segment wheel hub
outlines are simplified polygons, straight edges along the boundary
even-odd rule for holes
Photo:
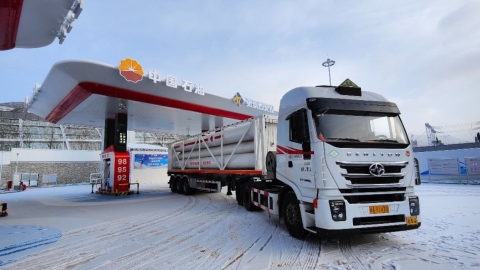
[[[297,217],[295,213],[295,207],[292,205],[288,205],[286,209],[285,214],[287,221],[291,224],[295,224]]]

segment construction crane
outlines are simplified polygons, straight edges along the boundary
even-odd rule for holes
[[[468,123],[451,125],[441,126],[432,126],[428,123],[425,123],[427,139],[429,146],[433,146],[442,144],[442,141],[438,139],[438,136],[450,136],[448,135],[438,135],[441,134],[457,132],[468,131],[475,133],[476,130],[480,130],[480,121],[476,122]],[[476,135],[471,135],[474,136]]]
[[[427,141],[429,146],[433,146],[438,145],[440,141],[438,139],[437,133],[438,133],[429,123],[425,123],[426,129]]]

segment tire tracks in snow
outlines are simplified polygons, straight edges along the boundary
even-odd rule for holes
[[[291,269],[314,269],[318,265],[320,257],[321,247],[321,241],[316,237],[301,239],[292,238],[288,233],[278,233],[273,236],[272,245],[280,248],[272,254],[269,269],[276,269],[284,267]]]
[[[152,243],[147,247],[131,252],[112,262],[107,262],[92,269],[136,269],[155,268],[159,260],[164,264],[168,264],[168,269],[174,269],[177,267],[186,268],[185,264],[178,264],[179,261],[185,263],[193,263],[187,258],[192,255],[185,256],[185,254],[192,254],[192,248],[183,244],[195,237],[200,235],[204,238],[204,233],[208,231],[218,222],[222,220],[230,214],[230,208],[234,205],[233,201],[221,195],[220,199],[226,202],[220,204],[216,203],[214,209],[210,208],[211,213],[203,213],[200,215],[194,212],[189,215],[183,215],[183,218],[173,220],[169,223],[161,223],[162,226],[171,228],[160,240]],[[196,197],[206,202],[210,205],[212,200],[209,196],[219,196],[215,194],[200,194],[192,197]],[[195,216],[195,222],[192,222],[192,216]],[[204,211],[208,207],[204,207],[200,212]],[[180,227],[179,224],[185,224]]]
[[[220,209],[210,209],[215,217],[215,230],[213,230],[211,224],[207,224],[204,229],[195,232],[194,237],[189,237],[188,241],[192,241],[195,245],[187,245],[171,252],[162,253],[160,257],[138,266],[138,268],[155,268],[159,261],[169,264],[169,269],[213,269],[234,268],[248,251],[265,235],[265,231],[269,228],[275,229],[267,224],[261,227],[251,219],[257,217],[261,213],[248,212],[238,206],[234,199],[216,194],[209,194],[206,196],[219,196],[223,204],[216,203],[214,207]],[[219,211],[224,214],[218,217]],[[252,242],[252,238],[257,239]],[[128,264],[125,268],[129,268]],[[259,218],[264,218],[263,215]]]
[[[153,227],[158,227],[158,223],[164,220],[170,220],[189,211],[197,205],[197,200],[193,197],[187,199],[186,203],[181,207],[173,210],[167,215],[160,213],[150,213],[131,217],[111,222],[104,223],[81,229],[75,230],[65,233],[57,246],[33,255],[23,261],[10,265],[14,268],[21,268],[25,269],[40,268],[61,269],[70,268],[84,264],[104,254],[132,244],[132,242],[138,242],[143,237],[137,237],[133,240],[125,241],[125,235],[129,234],[133,234],[141,230],[145,231],[143,238],[154,233],[156,232]],[[82,238],[77,240],[75,238]]]
[[[272,230],[272,226],[268,223],[263,230],[258,229],[257,224],[251,224],[249,231],[242,231],[244,235],[255,235],[254,238],[257,238],[252,242],[245,241],[235,248],[235,252],[224,264],[220,269],[225,269],[232,268],[237,269],[240,267],[241,263],[245,257],[245,255],[251,251],[254,252],[255,250],[253,249],[257,243],[262,243],[262,239],[266,238],[263,244],[257,251],[260,252],[268,245],[273,237],[273,235],[277,229],[278,223]],[[246,262],[248,263],[258,255],[256,254]],[[252,231],[257,234],[261,231],[260,235],[258,236],[252,233]]]
[[[316,238],[308,239],[303,239],[304,243],[301,251],[299,255],[294,263],[295,266],[294,269],[312,269],[316,267],[318,263],[320,256],[321,248],[321,244],[319,239],[315,237]]]
[[[169,210],[143,214],[67,232],[55,246],[33,255],[20,262],[8,265],[8,267],[27,269],[62,269],[79,267],[89,269],[155,269],[160,264],[169,269],[237,269],[243,267],[254,266],[259,263],[271,268],[285,267],[293,269],[311,269],[319,266],[321,246],[318,239],[309,239],[299,240],[291,237],[275,217],[267,222],[260,222],[267,218],[264,212],[248,212],[236,204],[235,200],[220,193],[201,193],[194,196],[173,195],[182,198],[177,207]],[[353,269],[366,269],[353,253],[348,238],[346,242],[338,241],[339,247]],[[260,259],[262,251],[268,255],[263,263]],[[126,254],[121,251],[129,250]]]
[[[63,234],[62,241],[68,240],[74,238],[83,236],[86,234],[93,233],[99,231],[105,231],[114,229],[119,228],[125,225],[130,223],[135,222],[139,219],[142,219],[146,217],[153,217],[151,213],[146,213],[140,215],[132,216],[122,219],[109,222],[106,222],[99,224],[86,227],[69,231]],[[178,210],[173,210],[172,213],[165,215],[158,213],[153,213],[153,215],[160,217],[158,218],[166,219],[170,217],[172,218],[176,217],[173,215],[176,214]],[[187,209],[192,201],[187,201],[185,206],[180,209]],[[169,197],[161,198],[156,201],[159,201],[167,199],[172,199]]]
[[[340,237],[338,240],[338,246],[340,250],[345,257],[348,261],[349,265],[352,269],[367,270],[367,267],[362,263],[360,259],[356,256],[351,247],[351,238],[347,236],[348,237]]]
[[[204,194],[209,200],[216,199],[214,205],[204,213],[205,208],[198,212],[197,215],[214,215],[214,221],[210,217],[206,217],[207,223],[202,227],[193,231],[188,231],[192,235],[187,235],[180,243],[167,249],[163,248],[157,248],[148,251],[149,256],[136,261],[135,264],[122,265],[121,268],[155,268],[160,261],[170,269],[215,269],[236,268],[245,257],[243,257],[264,239],[261,249],[269,242],[276,227],[267,222],[261,226],[254,219],[264,219],[265,217],[262,212],[247,212],[243,208],[238,206],[235,200],[220,194]],[[111,265],[103,265],[107,268],[111,268]],[[188,242],[196,244],[188,246]],[[181,243],[187,243],[182,246]],[[199,224],[200,220],[195,223]]]

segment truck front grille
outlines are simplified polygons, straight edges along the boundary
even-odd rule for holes
[[[342,194],[362,193],[383,192],[381,193],[388,192],[393,192],[402,191],[406,191],[406,187],[391,187],[383,188],[385,187],[381,187],[377,188],[365,188],[343,189],[339,189]]]
[[[347,166],[349,167],[345,167],[345,168],[349,174],[369,174],[369,166]],[[403,167],[395,166],[384,166],[386,175],[387,174],[390,173],[400,173],[402,168]]]
[[[390,186],[404,184],[399,180],[403,179],[407,172],[402,172],[402,169],[408,165],[408,162],[378,162],[384,169],[383,174],[375,175],[370,173],[370,167],[376,162],[335,162],[341,168],[346,170],[346,173],[340,173],[347,180],[351,183],[346,182],[348,186],[360,187],[365,186],[379,186],[386,185]]]

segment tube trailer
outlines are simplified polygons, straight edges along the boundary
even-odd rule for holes
[[[173,143],[169,148],[168,174],[170,178],[169,184],[172,192],[191,195],[198,190],[219,192],[224,185],[228,187],[228,195],[235,190],[237,202],[249,211],[260,208],[283,219],[287,229],[292,236],[301,238],[308,233],[332,234],[389,232],[416,229],[421,225],[419,199],[413,187],[420,184],[418,164],[414,159],[410,142],[400,118],[400,112],[396,105],[378,94],[364,91],[348,79],[339,86],[300,87],[287,92],[281,100],[278,116],[263,115],[209,131]]]

